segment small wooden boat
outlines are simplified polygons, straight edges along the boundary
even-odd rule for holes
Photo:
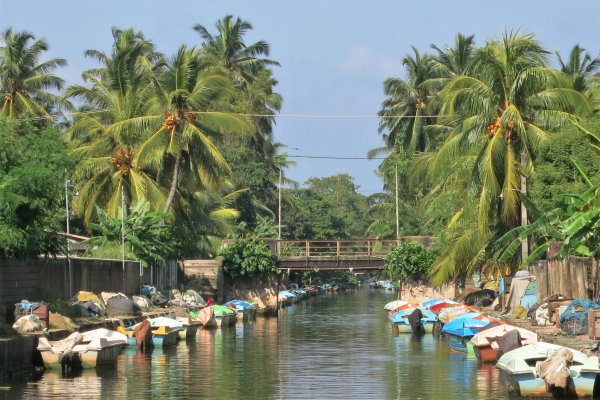
[[[248,302],[242,300],[234,299],[222,305],[229,308],[230,308],[236,312],[237,321],[241,322],[245,322],[249,321],[254,320],[256,307],[252,304]]]
[[[150,348],[152,345],[152,329],[149,321],[146,319],[133,327],[126,329],[121,326],[117,327],[117,331],[124,334],[128,337],[128,345],[132,346],[136,346],[143,350]]]
[[[384,310],[389,312],[399,308],[410,304],[409,302],[401,300],[396,300],[388,303],[384,306]]]
[[[519,347],[538,342],[538,335],[531,331],[506,324],[502,324],[488,329],[483,330],[474,335],[471,339],[474,349],[475,354],[478,360],[485,363],[492,362],[496,362],[502,354]],[[500,344],[508,340],[513,344],[506,344],[511,347],[502,349]],[[511,336],[515,336],[513,340],[506,335],[512,332]]]
[[[169,346],[176,345],[179,337],[179,333],[180,329],[176,328],[171,328],[167,326],[160,326],[152,329],[152,342],[154,347],[164,347]]]
[[[474,357],[475,353],[473,344],[470,340],[473,336],[488,326],[492,323],[497,324],[504,324],[506,323],[495,318],[489,317],[480,313],[471,312],[457,316],[442,327],[442,333],[449,337],[449,344],[452,350],[460,352],[464,352]]]
[[[100,328],[83,333],[75,332],[65,339],[60,341],[52,342],[48,341],[45,337],[40,337],[37,348],[42,356],[46,368],[61,368],[67,359],[69,368],[94,368],[99,365],[110,364],[115,362],[123,346],[127,345],[127,336],[120,333],[103,328]]]
[[[232,310],[226,307],[219,305],[211,305],[205,309],[212,309],[214,316],[208,323],[204,325],[204,328],[219,328],[229,326],[235,324],[236,320],[236,313]]]
[[[549,343],[537,342],[511,351],[501,356],[495,366],[506,374],[509,390],[523,396],[550,396],[555,395],[585,397],[594,396],[594,387],[600,372],[598,356],[588,356],[578,351]],[[565,388],[557,388],[553,383],[549,383],[547,373],[544,369],[544,363],[548,366],[549,357],[556,356],[560,354],[568,355],[552,368],[556,372],[564,368],[563,376],[566,377]]]
[[[188,339],[192,339],[196,337],[197,330],[201,323],[194,321],[188,317],[177,317],[177,321],[181,323],[183,329],[179,331],[179,338],[184,340]]]

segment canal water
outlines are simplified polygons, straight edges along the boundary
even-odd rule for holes
[[[21,399],[71,398],[76,399],[190,399],[206,398],[225,399],[502,399],[509,397],[499,371],[490,365],[478,366],[476,360],[450,351],[446,341],[429,335],[418,337],[408,334],[392,335],[391,328],[382,308],[384,304],[394,299],[394,295],[372,289],[360,289],[353,291],[319,296],[285,308],[278,318],[259,318],[254,322],[220,330],[201,330],[193,341],[181,342],[174,348],[155,349],[145,354],[129,348],[121,354],[115,366],[82,372],[74,377],[62,377],[60,372],[49,371],[28,380],[0,383],[0,398]]]

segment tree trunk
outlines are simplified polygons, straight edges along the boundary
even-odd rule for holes
[[[400,280],[398,280],[398,295],[397,299],[400,300],[401,300],[402,292],[402,281]]]
[[[169,193],[167,200],[164,207],[163,212],[164,213],[166,214],[169,210],[172,203],[174,199],[178,182],[179,169],[180,165],[180,158],[178,155],[175,162],[173,173],[173,176]]]

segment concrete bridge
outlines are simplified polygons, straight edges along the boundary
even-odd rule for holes
[[[378,239],[332,240],[286,240],[276,241],[275,251],[278,256],[278,268],[285,270],[349,270],[354,271],[383,269],[386,257],[390,249],[405,241],[410,241],[422,244],[430,249],[433,245],[433,238],[424,236],[406,236],[398,240]]]

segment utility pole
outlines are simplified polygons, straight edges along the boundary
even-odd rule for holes
[[[400,237],[399,232],[400,232],[399,225],[399,197],[398,172],[398,168],[396,164],[395,171],[395,200],[396,222],[396,238],[398,243],[396,244],[399,244]]]
[[[72,265],[70,255],[70,245],[69,241],[70,233],[70,222],[69,201],[69,197],[68,188],[71,181],[67,179],[65,182],[65,197],[66,219],[66,256],[68,265],[69,285],[69,297],[73,297],[73,290],[72,269]]]
[[[122,263],[123,277],[123,281],[124,293],[125,291],[125,233],[124,229],[125,211],[125,200],[123,182],[121,182],[121,218],[121,223],[122,255]]]
[[[522,263],[529,257],[529,251],[528,238],[526,237],[521,244],[521,251]],[[527,210],[525,206],[523,201],[520,202],[521,214],[521,226],[526,226],[528,223],[528,219]],[[520,178],[520,190],[523,195],[526,195],[527,191],[527,181],[525,176],[522,171]],[[527,160],[525,152],[521,152],[521,166],[524,171],[526,163]]]
[[[280,246],[282,226],[281,224],[282,220],[282,170],[283,169],[279,168],[279,172],[278,193],[278,235],[277,252],[278,258],[280,255]]]

